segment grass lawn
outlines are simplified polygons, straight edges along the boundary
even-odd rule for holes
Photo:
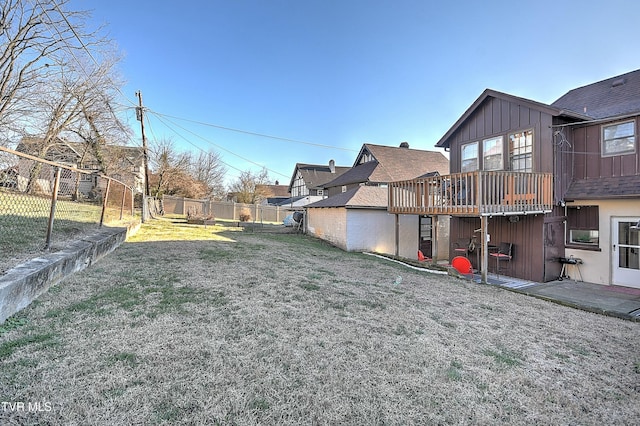
[[[376,257],[344,252],[304,235],[242,232],[234,228],[188,225],[178,219],[145,222],[137,235],[103,260],[54,287],[23,312],[9,319],[0,331],[0,424],[578,424],[582,425],[635,424],[640,417],[640,323],[580,311],[489,286],[411,269]]]
[[[9,269],[44,252],[51,205],[51,198],[20,193],[7,192],[0,190],[0,275],[4,273]],[[77,238],[99,227],[102,208],[100,204],[58,200],[56,206],[51,241],[51,250],[56,251],[62,247],[71,239]],[[105,214],[105,225],[117,226],[123,223],[119,221],[120,215],[120,208],[107,207]],[[130,210],[124,214],[129,219],[131,214]]]

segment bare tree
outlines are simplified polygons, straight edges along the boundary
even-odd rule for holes
[[[220,199],[225,195],[224,178],[226,173],[226,169],[221,160],[219,153],[214,151],[202,152],[192,161],[192,174],[195,179],[204,183],[207,188],[207,192],[206,197],[211,197],[216,199]]]
[[[165,194],[170,195],[178,195],[187,196],[176,189],[184,186],[185,180],[188,180],[191,163],[191,158],[189,153],[178,153],[172,141],[170,140],[160,140],[151,150],[151,154],[150,158],[153,171],[150,177],[150,183],[152,195],[159,197]]]
[[[80,52],[97,42],[101,43],[95,33],[89,34],[84,31],[84,22],[88,13],[67,10],[68,0],[4,0],[0,5],[0,128],[4,131],[19,130],[22,126],[17,122],[29,115],[30,109],[28,104],[30,95],[59,72],[66,62],[62,58],[74,51]]]
[[[237,202],[241,203],[254,204],[259,202],[268,196],[264,186],[269,184],[269,179],[267,170],[264,167],[261,172],[256,174],[249,170],[241,172],[241,173],[237,180],[231,184],[230,191],[235,194]]]

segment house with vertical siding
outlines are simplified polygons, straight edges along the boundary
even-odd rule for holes
[[[569,266],[572,277],[599,284],[640,287],[640,242],[638,236],[640,224],[640,161],[637,132],[640,115],[640,69],[571,90],[550,105],[488,89],[483,92],[435,145],[450,152],[451,174],[392,182],[389,186],[389,213],[440,216],[450,216],[451,253],[459,242],[473,242],[464,253],[486,281],[488,272],[539,282],[558,280],[565,259],[578,259],[583,263]],[[511,248],[509,255],[498,260],[497,249],[506,244]]]

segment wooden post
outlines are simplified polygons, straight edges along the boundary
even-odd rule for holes
[[[439,215],[431,216],[431,222],[432,230],[431,234],[432,242],[432,252],[431,256],[432,260],[432,263],[437,264],[438,256],[438,244],[437,242],[439,238],[438,235],[438,221],[439,217]]]
[[[488,217],[483,215],[481,217],[481,229],[482,241],[481,278],[482,283],[487,283],[488,259],[488,234],[487,236],[488,228]]]

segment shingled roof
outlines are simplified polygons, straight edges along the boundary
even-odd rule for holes
[[[573,181],[570,186],[564,197],[566,201],[579,200],[598,199],[621,198],[634,198],[640,196],[640,176],[635,175],[629,176],[622,176],[582,179]]]
[[[301,163],[297,163],[287,191],[291,192],[291,187],[298,171],[300,173],[308,189],[322,189],[326,183],[340,176],[344,173],[351,169],[350,167],[342,166],[334,166],[334,172],[331,171],[331,167],[328,165],[318,165]]]
[[[416,178],[427,173],[436,172],[443,174],[449,174],[449,161],[441,152],[412,149],[405,146],[395,147],[370,144],[364,144],[352,168],[341,176],[325,184],[325,187],[333,187],[358,183],[385,183]],[[373,157],[371,161],[360,163],[362,159],[367,153]]]
[[[360,208],[375,208],[386,209],[388,202],[388,192],[387,188],[370,186],[358,186],[341,193],[310,204],[304,207],[311,208],[329,208],[333,207]]]
[[[614,77],[571,90],[550,105],[554,107],[586,115],[594,119],[613,117],[640,112],[640,70],[630,72]]]

